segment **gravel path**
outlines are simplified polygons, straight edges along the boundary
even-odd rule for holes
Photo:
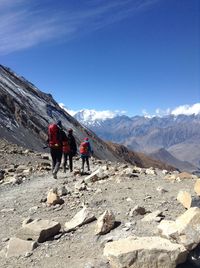
[[[54,180],[50,174],[46,173],[32,176],[19,185],[4,185],[0,186],[0,249],[0,267],[19,268],[29,267],[46,268],[52,268],[56,267],[63,268],[105,268],[109,267],[107,262],[103,257],[103,247],[106,241],[111,237],[115,239],[132,235],[142,236],[151,235],[155,235],[157,223],[153,222],[146,224],[141,222],[142,216],[129,217],[129,210],[136,205],[144,206],[147,211],[154,211],[158,209],[162,211],[165,218],[175,220],[175,218],[186,210],[177,202],[176,197],[179,190],[187,190],[194,196],[193,186],[196,181],[192,180],[173,183],[165,179],[161,171],[157,171],[157,175],[148,175],[142,174],[135,178],[125,177],[112,177],[108,179],[93,183],[88,185],[88,189],[80,192],[75,191],[74,185],[85,177],[83,176],[76,177],[68,171],[66,174],[59,172],[58,180]],[[83,226],[71,233],[65,233],[61,236],[43,243],[29,256],[6,258],[4,253],[10,237],[13,237],[21,226],[23,220],[28,217],[54,220],[60,222],[63,228],[65,222],[71,219],[82,207],[83,203],[88,204],[94,211],[97,218],[107,208],[112,209],[116,217],[117,227],[108,234],[100,237],[94,235],[95,222]],[[55,187],[61,188],[64,184],[71,190],[71,194],[67,195],[63,198],[65,202],[62,206],[49,207],[40,200],[46,197],[49,189]],[[156,190],[159,186],[168,191],[164,193],[160,193]],[[97,167],[91,165],[93,171]]]

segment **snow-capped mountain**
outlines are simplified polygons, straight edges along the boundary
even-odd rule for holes
[[[85,109],[86,110],[81,110],[78,112],[74,114],[74,117],[82,124],[88,127],[93,126],[98,126],[102,124],[105,120],[114,118],[116,115],[116,113],[115,112],[107,111],[100,111]]]
[[[130,149],[140,152],[154,153],[157,157],[156,150],[164,149],[173,156],[182,161],[188,161],[195,166],[200,167],[200,114],[198,113],[189,115],[181,114],[172,114],[161,117],[156,116],[152,117],[139,116],[129,117],[124,115],[120,116],[116,115],[111,118],[105,118],[100,120],[94,117],[92,119],[92,113],[90,113],[90,119],[88,123],[87,117],[80,117],[80,119],[75,115],[78,120],[93,131],[99,136],[105,140],[107,140],[125,145]],[[166,154],[162,154],[162,156],[166,156]],[[81,114],[84,114],[83,110]],[[159,160],[165,160],[164,158]],[[181,165],[181,167],[185,165]]]

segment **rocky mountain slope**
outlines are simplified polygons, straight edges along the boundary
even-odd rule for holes
[[[163,148],[160,149],[155,151],[149,154],[149,155],[152,159],[156,159],[160,161],[162,161],[170,165],[175,166],[180,170],[186,170],[192,172],[197,171],[195,172],[199,172],[199,169],[195,166],[190,163],[191,162],[186,161],[182,161],[176,158],[166,150]]]
[[[162,161],[162,158],[157,157],[156,159],[155,155],[153,155],[150,157],[142,153],[135,152],[127,149],[125,146],[109,142],[108,141],[109,146],[128,163],[133,163],[133,162],[139,167],[146,168],[151,167],[169,170],[173,171],[178,169],[176,165],[177,163],[176,162],[168,164],[166,162]]]
[[[41,152],[47,138],[47,132],[48,124],[52,122],[56,122],[57,120],[61,120],[65,129],[70,128],[74,129],[74,134],[78,143],[86,136],[92,139],[93,148],[96,156],[100,158],[104,158],[115,161],[119,160],[119,157],[113,153],[111,149],[100,139],[92,132],[84,128],[72,117],[59,106],[54,100],[51,95],[43,93],[32,84],[9,69],[2,66],[0,66],[0,127],[1,131],[0,134],[1,138],[5,138],[7,140],[28,148],[40,151]]]
[[[71,116],[56,103],[52,96],[42,92],[31,83],[24,78],[19,76],[8,68],[1,65],[0,66],[0,138],[20,145],[26,148],[33,149],[39,151],[43,151],[43,147],[47,138],[47,129],[49,123],[61,120],[65,129],[72,127],[78,146],[85,136],[89,137],[96,157],[113,161],[125,161],[123,154],[118,154],[118,151],[112,149],[113,147],[101,140],[95,133],[84,127],[74,118]],[[130,160],[134,163],[133,156]],[[150,167],[152,163],[149,162]]]
[[[1,141],[0,167],[6,164],[6,168],[0,170],[0,213],[1,217],[0,226],[0,267],[5,268],[19,267],[24,268],[28,267],[47,268],[63,267],[76,268],[92,268],[141,267],[189,268],[198,267],[200,252],[198,247],[199,229],[195,223],[200,221],[200,209],[192,207],[198,204],[199,199],[195,190],[199,187],[193,188],[198,181],[197,177],[187,173],[169,172],[156,168],[140,168],[134,165],[115,163],[90,158],[91,166],[91,174],[81,175],[80,170],[81,161],[78,156],[74,162],[74,172],[63,173],[62,168],[59,172],[57,180],[53,179],[50,170],[50,155],[29,150]],[[182,232],[182,236],[175,232],[174,227],[167,228],[170,223],[174,225],[178,219]],[[188,191],[182,202],[176,198],[180,191]],[[168,230],[168,238],[162,233]],[[187,199],[191,195],[192,203]],[[115,253],[112,251],[115,246]],[[166,225],[166,229],[162,228]]]
[[[170,153],[174,157],[178,159],[174,162],[179,162],[177,160],[191,162],[190,171],[192,166],[194,171],[200,167],[199,163],[200,155],[199,145],[200,137],[200,115],[192,115],[188,116],[184,115],[180,115],[176,116],[172,115],[161,117],[155,117],[149,118],[141,116],[136,116],[131,118],[125,115],[98,121],[90,120],[88,125],[83,113],[81,118],[81,114],[75,115],[82,123],[88,127],[103,139],[122,144],[135,151],[147,153],[151,153],[155,151],[163,148]],[[181,162],[179,168],[188,170],[188,163]],[[168,161],[168,157],[164,158],[164,154],[161,160],[171,165]]]

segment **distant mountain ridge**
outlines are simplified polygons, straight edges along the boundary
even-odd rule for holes
[[[149,154],[149,155],[152,159],[156,159],[157,160],[162,161],[169,164],[170,165],[175,166],[180,170],[185,170],[193,172],[193,171],[198,170],[196,166],[193,165],[187,161],[182,161],[176,158],[166,150],[163,148],[160,149]]]
[[[150,118],[143,116],[139,116],[129,117],[124,115],[98,121],[88,125],[86,121],[79,121],[92,130],[99,136],[105,140],[107,140],[125,145],[128,148],[135,151],[142,152],[150,154],[163,148],[174,157],[178,160],[185,162],[185,169],[188,170],[188,162],[194,167],[200,168],[200,114],[194,115],[171,115],[160,117],[154,117]],[[167,157],[163,157],[161,160],[169,164]],[[183,170],[184,168],[184,163],[180,163]]]

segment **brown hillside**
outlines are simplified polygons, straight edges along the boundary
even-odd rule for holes
[[[171,171],[177,170],[178,169],[170,165],[168,165],[162,162],[151,158],[147,156],[143,153],[140,153],[128,150],[127,147],[115,143],[107,142],[110,147],[115,151],[117,155],[124,158],[124,160],[130,163],[134,163],[138,166],[144,168],[155,167],[153,168],[165,169]]]

